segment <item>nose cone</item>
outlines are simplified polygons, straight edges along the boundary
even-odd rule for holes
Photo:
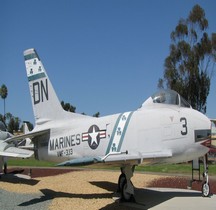
[[[196,115],[195,120],[196,118],[196,123],[197,129],[211,129],[211,122],[209,118],[205,115],[200,112],[196,111]]]

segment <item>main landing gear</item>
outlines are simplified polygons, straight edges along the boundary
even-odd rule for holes
[[[130,165],[121,168],[121,175],[119,176],[118,185],[118,192],[122,193],[121,194],[121,199],[124,201],[129,202],[133,202],[135,201],[134,196],[134,187],[131,181],[135,167],[136,166],[128,166]]]
[[[7,174],[7,158],[5,157],[0,157],[0,173],[3,172],[5,174]]]
[[[209,197],[210,195],[210,188],[208,176],[208,169],[207,160],[207,156],[206,154],[203,158],[204,169],[203,176],[204,181],[202,185],[202,193],[203,197]]]

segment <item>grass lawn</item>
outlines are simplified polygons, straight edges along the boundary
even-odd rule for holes
[[[27,166],[32,167],[30,166],[39,167],[52,167],[56,166],[56,163],[45,161],[39,161],[33,158],[24,159],[16,158],[10,158],[8,161],[8,166],[20,166],[18,167],[22,166],[29,167]]]
[[[168,164],[160,165],[142,166],[138,166],[136,167],[136,171],[145,172],[157,172],[161,173],[178,174],[191,174],[192,172],[192,164],[190,163],[184,163],[182,164]],[[8,162],[8,166],[19,166],[33,167],[31,166],[38,167],[55,167],[56,165],[56,163],[44,161],[40,161],[33,159],[35,158],[24,159],[11,158]],[[209,175],[214,176],[212,175],[216,175],[216,164],[210,164],[209,167]],[[98,169],[96,168],[102,169],[104,168],[109,169],[109,168],[101,166],[96,165],[93,165],[89,166],[85,166],[85,168],[89,168]],[[110,169],[115,170],[115,169],[118,170],[120,169],[117,167],[113,167]],[[203,172],[203,166],[201,163],[201,172]]]
[[[153,166],[155,165],[149,166],[140,166],[136,167],[137,172],[138,171],[155,172],[165,173],[174,174],[192,174],[192,164],[190,163],[183,163],[181,164],[168,164]],[[216,165],[211,164],[210,166],[209,164],[209,175],[216,175]],[[202,165],[201,163],[200,168],[201,173],[203,173],[203,163]],[[196,175],[196,172],[195,173]]]

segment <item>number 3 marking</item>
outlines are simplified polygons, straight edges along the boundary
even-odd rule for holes
[[[181,134],[183,135],[187,135],[187,119],[185,117],[181,117],[183,118],[180,118],[180,122],[183,122],[182,126],[184,130],[181,130]]]

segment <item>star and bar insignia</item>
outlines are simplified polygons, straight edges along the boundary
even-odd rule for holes
[[[106,130],[100,130],[98,126],[96,125],[92,125],[88,130],[88,132],[82,133],[82,141],[88,141],[88,144],[91,149],[95,150],[99,146],[100,142],[101,139],[106,138]]]

